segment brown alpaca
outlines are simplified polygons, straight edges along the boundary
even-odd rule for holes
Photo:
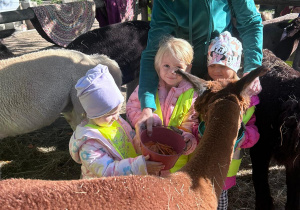
[[[243,112],[246,99],[241,96],[242,91],[255,77],[259,76],[267,70],[263,68],[259,68],[237,82],[229,85],[224,89],[218,92],[214,92],[214,87],[220,83],[216,82],[205,83],[212,88],[212,91],[205,91],[197,100],[197,110],[201,111],[201,115],[205,117],[206,127],[204,135],[191,160],[181,171],[173,174],[166,178],[151,176],[133,176],[111,177],[87,180],[57,181],[32,180],[20,179],[11,179],[0,181],[0,203],[1,209],[216,209],[218,201],[229,166],[240,123],[240,117]],[[184,75],[193,80],[194,76]],[[203,84],[204,81],[199,81]]]

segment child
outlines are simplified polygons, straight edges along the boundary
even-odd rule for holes
[[[227,79],[234,79],[238,80],[237,72],[240,67],[242,51],[242,46],[240,42],[235,38],[230,36],[232,35],[227,30],[211,41],[208,50],[208,77],[210,80]],[[236,175],[240,165],[242,157],[242,153],[241,148],[249,148],[255,145],[259,139],[259,135],[257,127],[254,124],[256,120],[254,113],[255,107],[259,102],[259,99],[256,95],[251,97],[250,105],[247,111],[243,117],[243,121],[246,126],[244,137],[239,143],[234,153],[232,162],[231,162],[223,190],[221,195],[219,201],[218,209],[227,209],[228,205],[228,199],[227,190],[236,184]]]
[[[107,67],[100,64],[88,71],[85,76],[79,79],[75,87],[77,91],[77,95],[87,115],[87,119],[77,126],[70,140],[69,147],[72,158],[78,163],[82,164],[82,178],[86,179],[90,178],[101,177],[127,175],[132,174],[137,175],[154,174],[158,174],[160,170],[164,167],[161,163],[148,161],[149,157],[137,156],[136,152],[133,146],[133,138],[135,134],[130,125],[118,115],[124,99]]]
[[[194,151],[197,145],[196,137],[191,133],[194,125],[198,125],[198,116],[194,110],[193,104],[197,96],[197,94],[190,83],[186,81],[179,75],[174,72],[178,69],[182,69],[184,71],[190,72],[192,66],[193,54],[193,48],[188,42],[182,39],[170,37],[163,40],[160,44],[159,49],[155,57],[155,61],[154,65],[158,75],[159,75],[159,83],[156,95],[156,104],[157,110],[153,113],[154,121],[154,125],[174,126],[178,128],[183,132],[182,135],[187,144],[187,149],[181,157],[178,160],[170,171],[171,172],[175,172],[184,166],[188,160],[188,155]],[[128,100],[126,108],[127,118],[132,126],[136,126],[138,120],[142,113],[141,109],[141,105],[138,98],[138,86]],[[169,173],[165,171],[163,174]]]

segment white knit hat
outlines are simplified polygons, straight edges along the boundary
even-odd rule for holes
[[[112,76],[109,71],[107,66],[99,64],[94,68],[89,70],[84,77],[80,78],[75,86],[77,91],[77,95],[83,107],[86,112],[89,119],[97,118],[109,112],[120,104],[124,102],[124,98],[116,84]]]
[[[234,37],[232,37],[230,33],[227,31],[223,32],[219,36],[212,40],[209,46],[208,51],[208,57],[207,66],[209,66],[213,64],[218,64],[226,66],[230,68],[236,72],[239,70],[241,61],[242,49],[242,45],[240,41]]]

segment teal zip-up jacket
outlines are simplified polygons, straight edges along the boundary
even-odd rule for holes
[[[236,20],[236,26],[242,40],[244,56],[244,73],[249,72],[261,65],[262,57],[262,47],[263,27],[261,17],[257,11],[253,0],[154,0],[152,16],[146,49],[142,52],[139,86],[139,99],[141,103],[141,109],[148,108],[156,109],[155,100],[155,96],[157,89],[159,79],[154,67],[154,58],[157,51],[159,42],[164,36],[169,35],[189,40],[194,49],[194,58],[192,70],[192,74],[202,77],[207,73],[207,53],[209,41],[224,31],[232,31],[232,13]]]

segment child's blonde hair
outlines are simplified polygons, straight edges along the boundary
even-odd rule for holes
[[[190,44],[190,43],[183,39],[170,36],[168,37],[163,38],[159,45],[159,48],[156,54],[154,63],[156,72],[159,72],[159,67],[162,61],[163,56],[167,53],[171,53],[175,58],[182,62],[185,62],[188,66],[192,63],[194,55],[193,47]]]

